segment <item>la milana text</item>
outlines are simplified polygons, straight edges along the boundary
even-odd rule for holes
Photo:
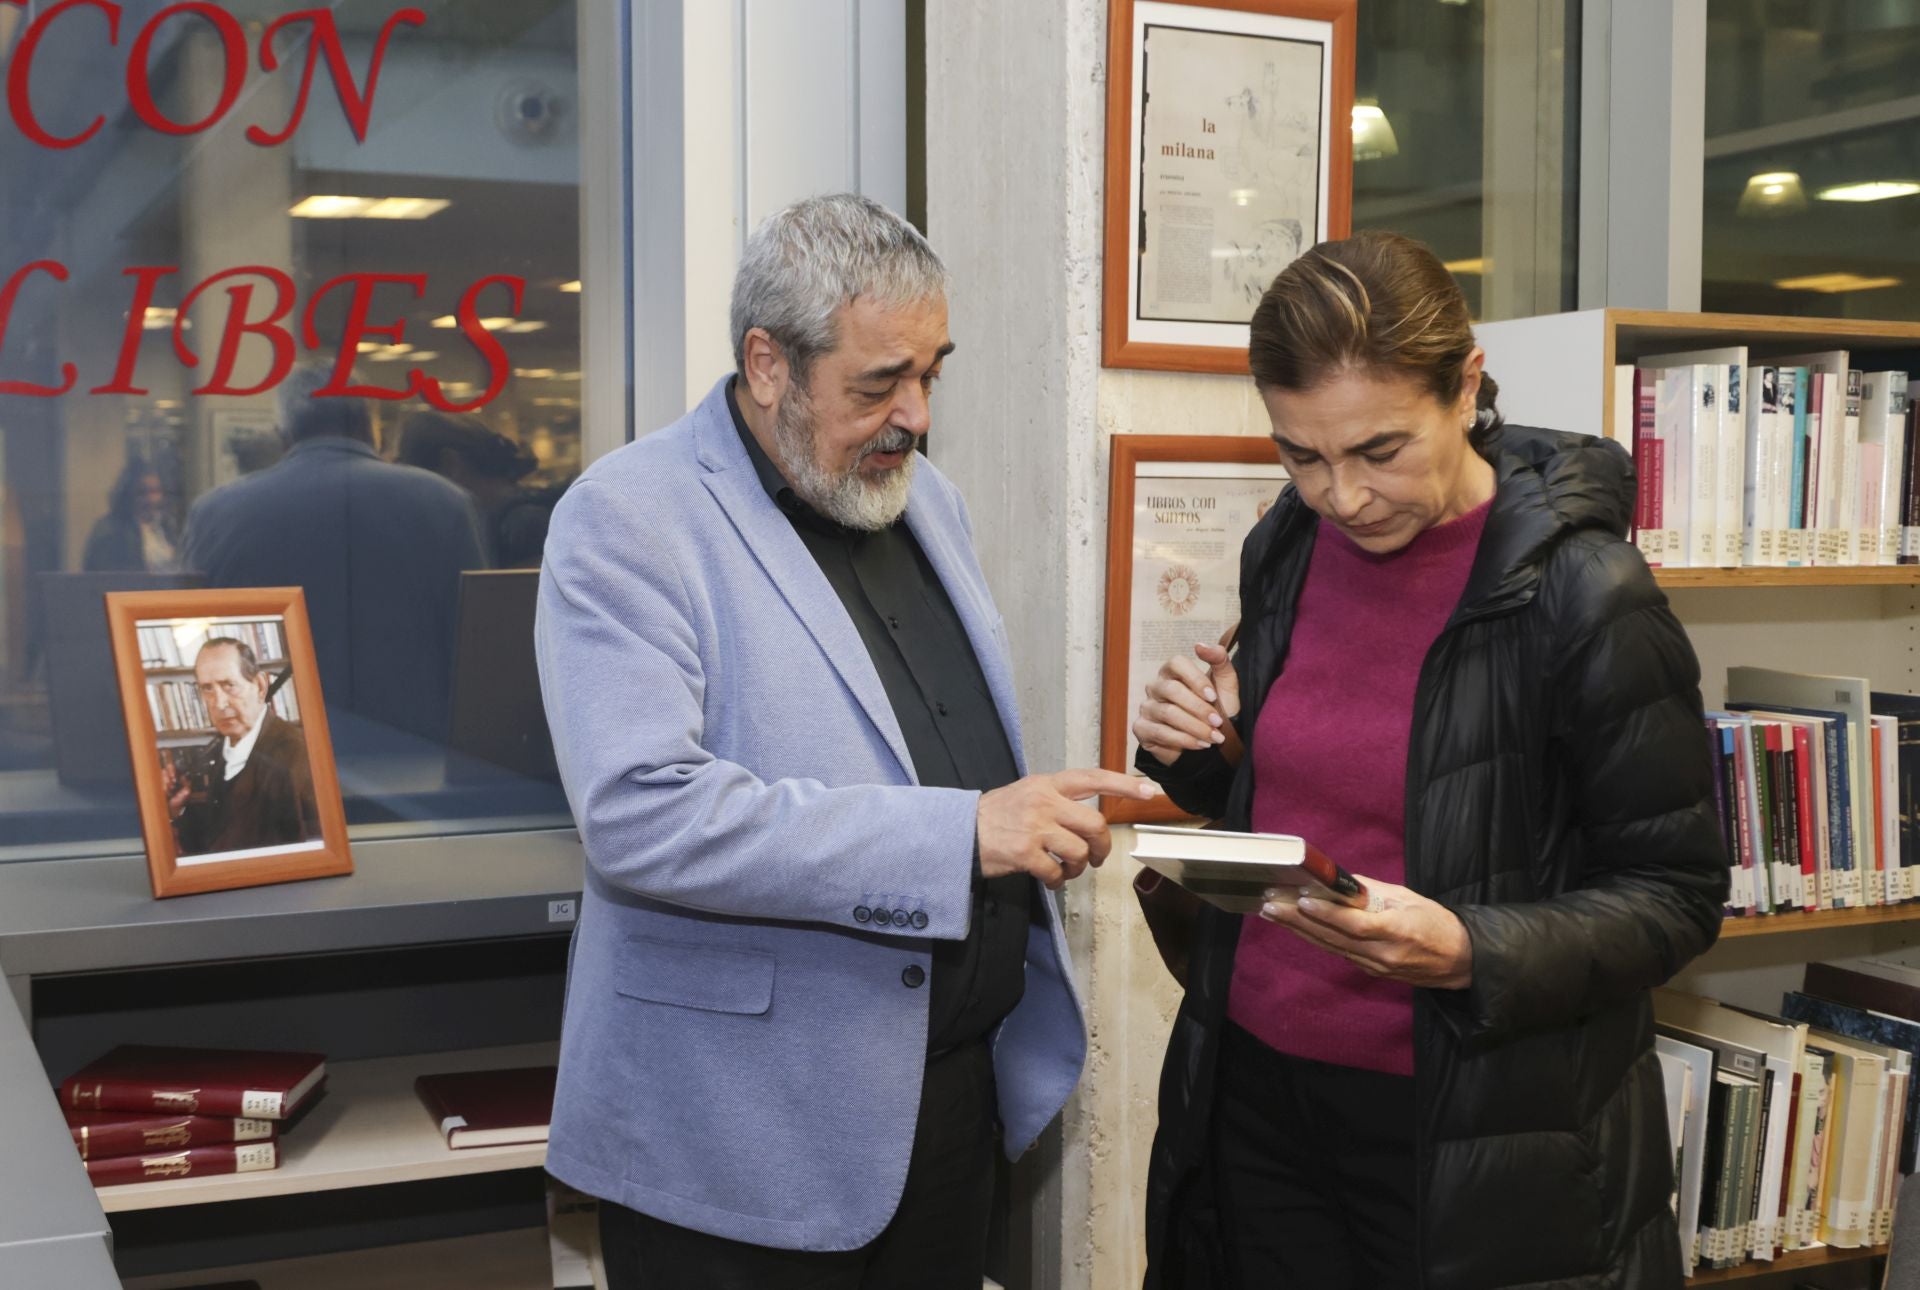
[[[427,16],[420,8],[398,8],[386,19],[374,43],[363,86],[354,78],[332,10],[317,8],[286,13],[264,28],[255,51],[241,22],[222,5],[200,2],[176,3],[157,12],[135,32],[123,20],[123,6],[110,0],[60,0],[38,12],[20,33],[4,76],[7,117],[23,137],[42,149],[65,152],[89,142],[107,123],[105,111],[80,127],[49,125],[34,103],[35,62],[48,33],[71,23],[63,37],[98,40],[103,52],[125,50],[122,81],[126,105],[144,128],[173,137],[195,136],[218,126],[236,107],[254,59],[268,75],[281,71],[281,50],[304,38],[304,60],[296,59],[285,72],[300,78],[286,121],[256,121],[246,125],[245,140],[262,148],[279,148],[297,135],[322,63],[346,122],[360,145],[365,143],[388,44],[399,28],[424,28]],[[184,293],[171,326],[172,351],[185,368],[200,369],[206,356],[187,343],[188,316],[203,296],[227,300],[204,382],[190,392],[197,396],[250,396],[269,391],[287,378],[300,353],[324,350],[314,319],[321,302],[341,292],[347,300],[346,323],[333,352],[333,380],[314,395],[391,400],[418,398],[445,412],[470,412],[498,398],[512,371],[506,350],[482,322],[484,297],[491,316],[519,315],[526,283],[517,275],[493,274],[466,285],[451,313],[460,331],[486,364],[489,377],[485,390],[463,403],[448,398],[439,381],[415,369],[401,389],[353,382],[353,366],[361,344],[374,337],[401,344],[406,324],[372,317],[376,289],[392,285],[424,299],[430,284],[425,274],[348,273],[320,283],[301,306],[297,286],[287,273],[271,266],[241,265],[211,273]],[[156,98],[152,66],[156,42],[173,23],[210,26],[222,47],[224,76],[218,100],[200,119],[183,121],[169,117]],[[0,286],[0,395],[53,398],[74,392],[81,377],[73,363],[62,363],[57,384],[5,378],[6,335],[15,305],[23,291],[58,291],[71,275],[59,259],[38,259],[15,268]],[[96,395],[145,395],[135,372],[149,308],[161,283],[181,271],[177,265],[136,265],[126,268],[128,318],[112,378],[85,391]],[[245,336],[257,336],[271,348],[272,360],[264,379],[238,385],[234,376]],[[29,8],[28,0],[0,0],[0,6]]]

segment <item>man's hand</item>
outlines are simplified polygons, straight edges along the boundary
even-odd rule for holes
[[[1447,908],[1404,887],[1367,878],[1364,883],[1372,900],[1366,910],[1303,897],[1297,905],[1284,900],[1267,900],[1261,911],[1262,917],[1288,928],[1306,941],[1349,960],[1372,976],[1435,989],[1464,989],[1472,983],[1472,942],[1459,918]]]
[[[1159,793],[1157,785],[1133,776],[1105,770],[1085,769],[1032,775],[980,796],[977,818],[977,838],[982,875],[989,879],[1017,873],[1030,873],[1050,889],[1058,889],[1090,865],[1099,866],[1111,850],[1111,837],[1105,821],[1096,808],[1081,801],[1102,795],[1148,800]]]
[[[1186,751],[1198,750],[1225,742],[1224,725],[1239,713],[1238,678],[1224,647],[1204,642],[1194,647],[1195,658],[1176,656],[1164,664],[1148,686],[1131,731],[1139,744],[1164,765],[1171,765]]]
[[[162,763],[162,790],[171,818],[178,818],[184,809],[190,794],[191,786],[189,781],[177,773],[171,761]]]

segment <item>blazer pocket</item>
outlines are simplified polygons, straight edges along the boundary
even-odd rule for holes
[[[615,972],[615,991],[624,997],[705,1011],[743,1015],[762,1015],[770,1010],[775,972],[775,956],[761,951],[738,951],[631,936],[624,939],[620,960]]]

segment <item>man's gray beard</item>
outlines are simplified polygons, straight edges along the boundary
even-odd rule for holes
[[[777,409],[773,437],[781,469],[798,496],[820,514],[850,529],[876,532],[898,521],[908,505],[915,459],[914,438],[908,432],[891,427],[865,447],[853,466],[837,475],[821,467],[817,461],[811,399],[797,382],[790,384]],[[860,463],[876,452],[905,451],[903,463],[876,481],[860,474]]]

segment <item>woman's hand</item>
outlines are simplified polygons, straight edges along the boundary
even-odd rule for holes
[[[1287,900],[1269,899],[1261,910],[1261,916],[1289,929],[1306,941],[1345,958],[1372,976],[1434,989],[1463,989],[1472,982],[1472,943],[1459,918],[1443,906],[1404,887],[1369,879],[1363,881],[1371,898],[1368,909],[1349,907],[1318,899],[1302,898],[1296,905]]]
[[[1172,765],[1183,753],[1224,743],[1223,725],[1237,715],[1240,706],[1236,674],[1223,647],[1208,643],[1194,646],[1196,658],[1171,658],[1148,685],[1132,729],[1135,739],[1163,765]]]

